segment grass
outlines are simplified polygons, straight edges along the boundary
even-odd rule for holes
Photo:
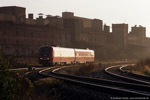
[[[24,57],[17,57],[15,58],[15,62],[16,64],[12,67],[18,68],[16,67],[21,67],[34,66],[40,66],[39,62],[38,64],[38,59],[36,58],[26,57],[22,58]]]
[[[34,85],[34,99],[32,100],[60,100],[62,97],[62,93],[64,88],[65,90],[66,86],[62,81],[52,78],[43,78],[45,79],[41,79],[35,82]]]
[[[105,63],[107,62],[103,62],[101,63],[93,63],[85,64],[73,65],[71,69],[69,70],[67,70],[67,74],[79,75],[80,76],[85,76],[89,75],[94,72],[98,70],[103,70],[108,67],[111,66],[119,64],[122,64],[124,62],[109,62]]]
[[[76,68],[73,73],[73,74],[78,75],[84,75],[82,76],[87,75],[97,70],[101,67],[101,65],[93,63],[89,63],[91,64],[81,64],[74,67]]]
[[[135,66],[130,68],[131,69],[128,69],[130,72],[144,75],[149,75],[150,77],[150,58],[147,58],[147,59],[139,61]]]
[[[23,72],[19,73],[18,72],[14,72],[12,73],[6,77],[7,73],[6,74],[6,75],[1,74],[3,75],[1,76],[5,76],[6,82],[3,81],[1,77],[0,82],[5,82],[3,83],[2,84],[7,85],[7,88],[5,85],[4,90],[6,91],[5,95],[2,94],[0,98],[2,98],[2,100],[63,100],[70,100],[70,99],[74,100],[78,100],[77,98],[84,95],[81,95],[78,89],[77,91],[76,88],[69,87],[68,85],[67,85],[62,81],[52,78],[46,78],[40,79],[36,81],[33,82],[29,80],[26,76],[24,76]],[[74,70],[70,70],[69,72],[76,75],[87,75],[91,73],[96,71],[97,70],[101,70],[113,64],[111,63],[101,63],[103,64],[95,63],[92,63],[88,64],[84,64],[74,65]],[[8,88],[11,91],[13,91],[9,94],[7,93],[8,91],[7,92]],[[87,94],[85,93],[83,98],[86,98],[87,96]],[[5,97],[10,96],[6,99],[4,99],[3,96]],[[11,93],[13,92],[13,94]],[[22,61],[23,63],[23,60]],[[1,87],[1,84],[0,85]]]
[[[12,72],[8,70],[11,66],[13,66],[17,64],[14,58],[4,58],[0,56],[0,100],[60,100],[62,97],[63,89],[65,89],[65,86],[62,81],[57,80],[52,78],[48,78],[40,79],[36,81],[32,82],[27,76],[26,74],[25,76],[23,71],[14,71]]]

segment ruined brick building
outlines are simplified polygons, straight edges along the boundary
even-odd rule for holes
[[[109,59],[109,55],[114,55],[115,52],[119,52],[117,50],[121,51],[121,53],[125,53],[130,55],[139,52],[145,51],[149,51],[150,41],[150,39],[146,37],[146,28],[141,26],[137,27],[138,26],[132,27],[131,33],[128,33],[128,24],[112,24],[112,32],[110,32],[110,26],[104,25],[103,26],[103,21],[99,19],[92,19],[75,16],[74,17],[74,13],[70,12],[64,12],[62,13],[62,17],[58,16],[53,16],[49,15],[48,14],[46,18],[43,18],[42,14],[40,14],[39,18],[34,19],[34,15],[33,14],[29,14],[27,19],[26,16],[26,9],[22,7],[13,6],[10,6],[6,7],[0,7],[0,45],[2,50],[4,54],[11,55],[15,55],[19,57],[37,57],[38,55],[38,50],[40,46],[47,45],[53,45],[65,47],[78,48],[85,48],[94,49],[97,60],[105,59]],[[124,57],[128,57],[127,55]],[[138,52],[133,52],[136,51]]]

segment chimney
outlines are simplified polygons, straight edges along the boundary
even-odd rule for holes
[[[28,18],[31,19],[33,19],[33,14],[28,14]]]

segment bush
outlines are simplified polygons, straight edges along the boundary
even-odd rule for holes
[[[0,54],[0,100],[29,100],[30,98],[30,96],[29,96],[32,90],[32,84],[27,78],[23,76],[21,72],[10,72],[9,69],[13,64],[13,58],[3,58]]]
[[[24,77],[24,73],[20,71],[12,72],[9,71],[9,68],[15,65],[14,61],[14,57],[6,58],[5,58],[0,55],[0,100],[58,100],[64,97],[62,95],[66,89],[66,85],[64,85],[62,81],[51,78],[39,79],[41,80],[35,81],[35,83],[31,83],[31,82],[25,75]]]
[[[73,68],[72,72],[70,72],[71,74],[84,76],[87,75],[88,75],[93,72],[99,69],[100,69],[101,66],[99,64],[91,63],[89,64],[85,64],[75,65]]]
[[[44,78],[46,79],[41,79],[35,82],[34,84],[35,96],[36,94],[35,98],[36,96],[35,100],[58,100],[62,98],[62,93],[65,91],[63,91],[66,86],[62,81],[52,78]]]
[[[139,61],[136,65],[135,67],[131,67],[130,70],[131,72],[140,74],[149,75],[150,75],[150,58],[147,58],[147,59]]]

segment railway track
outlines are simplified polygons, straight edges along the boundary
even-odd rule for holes
[[[123,71],[122,72],[122,68],[129,66],[127,65],[122,65],[124,66],[119,65],[117,66],[112,66],[105,69],[105,72],[110,75],[115,77],[124,81],[133,83],[146,85],[150,85],[150,80],[145,77],[141,77],[127,73]]]
[[[150,82],[150,76],[138,74],[127,71],[126,68],[135,66],[133,65],[129,66],[123,66],[119,68],[120,71],[126,73],[130,74],[131,75],[142,79],[149,80]]]
[[[150,97],[150,86],[146,85],[142,85],[130,83],[119,82],[115,81],[106,80],[94,78],[84,77],[72,75],[64,74],[60,74],[59,71],[62,70],[63,70],[69,66],[65,66],[63,67],[59,67],[55,68],[55,67],[50,68],[39,71],[39,74],[42,75],[49,77],[53,77],[59,79],[64,80],[68,82],[74,83],[75,84],[84,86],[90,88],[105,92],[113,94],[117,94],[119,96],[129,96],[127,97],[133,96],[140,97],[138,96],[144,97],[142,96],[146,97]]]

